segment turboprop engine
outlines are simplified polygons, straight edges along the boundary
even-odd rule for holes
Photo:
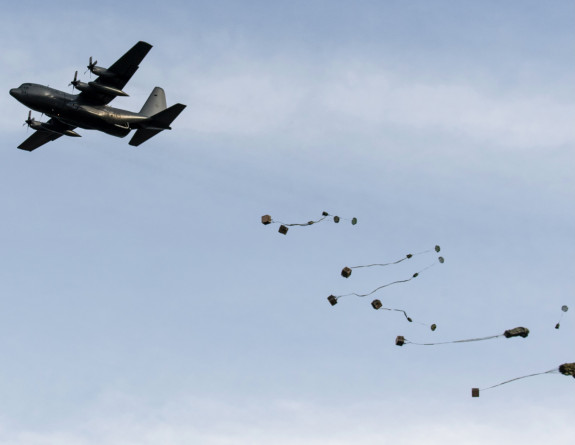
[[[24,121],[29,127],[35,130],[45,131],[61,135],[69,136],[74,137],[81,137],[81,135],[70,129],[68,129],[61,131],[55,129],[48,123],[37,121],[31,117],[31,111],[29,111],[28,119]]]
[[[111,95],[116,96],[129,96],[128,94],[119,89],[109,86],[100,84],[92,81],[87,83],[79,81],[77,78],[78,71],[76,71],[73,79],[69,84],[80,91],[90,93],[102,93]]]

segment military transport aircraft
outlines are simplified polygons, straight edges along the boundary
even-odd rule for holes
[[[128,96],[123,89],[138,68],[140,63],[153,46],[141,40],[107,69],[96,65],[97,61],[89,59],[88,70],[99,77],[85,84],[77,79],[77,70],[70,85],[81,92],[77,94],[70,94],[49,87],[31,83],[24,83],[18,88],[11,89],[10,94],[27,107],[51,117],[47,122],[41,122],[32,118],[30,110],[26,122],[35,132],[17,147],[23,150],[32,151],[46,143],[57,139],[62,136],[80,137],[78,133],[73,130],[77,127],[98,130],[117,137],[124,137],[134,128],[136,131],[128,144],[137,146],[164,130],[171,129],[170,125],[186,106],[179,103],[167,108],[164,90],[159,87],[154,88],[141,110],[137,113],[106,106],[117,96]]]

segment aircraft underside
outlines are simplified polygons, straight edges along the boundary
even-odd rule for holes
[[[72,111],[65,111],[46,113],[49,116],[71,126],[92,130],[97,130],[113,136],[124,137],[129,134],[131,130],[138,127],[137,122],[147,119],[146,117],[136,115],[126,114],[129,112],[118,113],[117,110],[106,107],[99,108],[91,107],[87,111],[85,106],[78,106]]]

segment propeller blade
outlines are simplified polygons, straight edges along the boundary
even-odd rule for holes
[[[87,66],[87,71],[90,71],[88,72],[93,73],[96,66],[98,62],[93,60],[92,56],[90,56],[89,59],[89,63]]]
[[[75,71],[74,79],[70,82],[69,86],[72,86],[73,88],[74,89],[77,84],[78,83],[77,78],[78,71]]]
[[[87,66],[87,70],[83,73],[86,74],[86,72],[90,72],[90,73],[91,75],[94,66],[96,64],[93,64],[92,60],[92,56],[90,56],[89,59],[89,64]],[[92,76],[90,75],[90,77]]]
[[[22,126],[27,125],[27,133],[28,131],[28,127],[29,129],[31,125],[33,121],[33,120],[31,116],[31,110],[29,110],[28,116],[28,120],[27,118]]]

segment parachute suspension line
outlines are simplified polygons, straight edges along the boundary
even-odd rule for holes
[[[413,323],[419,324],[424,326],[428,326],[427,324],[415,321],[410,317],[408,315],[405,310],[400,309],[390,308],[383,307],[383,306],[380,300],[376,299],[377,300],[373,300],[371,304],[374,309],[377,310],[398,311],[403,313],[408,322]],[[433,332],[437,328],[436,324],[431,324],[430,328]]]
[[[497,387],[514,381],[526,378],[545,374],[560,373],[564,375],[571,376],[575,378],[575,363],[564,363],[557,368],[547,371],[523,376],[508,380],[492,386],[482,389],[476,388],[472,388],[472,397],[479,397],[481,391],[483,391]]]
[[[559,320],[555,326],[555,329],[559,329],[560,327],[560,323],[562,320],[564,313],[568,311],[568,306],[564,305],[563,304],[562,309],[561,307],[562,312],[561,316]]]
[[[399,260],[393,262],[387,263],[380,263],[364,265],[354,266],[348,267],[351,269],[379,266],[385,266],[397,264],[403,261],[412,257],[413,256],[412,254],[408,254],[407,256]]]
[[[423,269],[418,272],[414,273],[410,278],[403,280],[399,280],[388,283],[378,287],[370,292],[364,294],[352,293],[336,296],[332,295],[336,300],[339,298],[349,296],[365,297],[373,294],[379,290],[392,285],[401,283],[405,283],[410,281],[417,277],[424,271],[436,265],[436,263],[432,263],[434,264],[429,265]],[[444,263],[443,257],[439,257],[438,259],[440,263]],[[343,276],[343,270],[342,273]]]
[[[499,334],[499,335],[490,336],[486,337],[476,338],[461,340],[449,341],[445,342],[429,343],[420,343],[412,342],[406,339],[405,338],[403,344],[410,344],[426,346],[435,345],[447,344],[454,343],[462,343],[480,341],[501,337],[503,336],[503,334]]]
[[[529,329],[522,327],[518,327],[511,329],[507,330],[502,334],[485,337],[450,341],[445,342],[427,343],[420,343],[412,342],[406,339],[402,336],[398,336],[396,339],[396,346],[403,346],[403,344],[410,344],[426,346],[435,345],[447,344],[454,343],[462,343],[480,341],[487,340],[500,337],[507,337],[505,338],[517,337],[519,336],[524,338],[528,336],[529,332]]]
[[[419,273],[421,273],[431,268],[432,267],[433,267],[438,263],[432,263],[423,269],[418,272]],[[439,263],[443,264],[444,262],[444,258],[442,257],[438,257],[438,259]]]
[[[313,221],[309,221],[306,223],[287,223],[279,221],[276,222],[278,223],[289,227],[298,226],[306,226],[319,223],[329,216],[327,212],[323,212],[322,217],[317,220]],[[277,221],[273,221],[274,223]]]
[[[539,375],[555,373],[559,373],[559,368],[554,369],[543,372],[536,373],[519,377],[505,381],[495,385],[485,388],[480,389],[480,391],[483,391],[497,387],[511,382],[522,379]]]
[[[280,224],[279,232],[285,235],[288,231],[288,227],[299,226],[307,226],[319,223],[326,219],[329,216],[333,216],[333,220],[335,223],[339,223],[341,219],[343,219],[351,222],[352,226],[357,224],[357,218],[347,219],[348,218],[341,218],[338,216],[331,215],[327,212],[322,212],[322,217],[317,220],[312,220],[305,223],[287,223],[279,221],[274,221],[270,215],[262,215],[261,220],[262,224],[266,225],[274,223]]]
[[[337,296],[335,297],[338,298],[349,296],[365,297],[371,295],[379,290],[392,285],[400,283],[408,282],[417,277],[419,273],[415,273],[411,278],[404,280],[400,280],[385,284],[365,294],[351,293],[343,295]]]
[[[430,249],[412,254],[408,254],[404,257],[396,261],[391,262],[387,263],[378,263],[365,265],[361,265],[349,267],[346,267],[342,270],[341,275],[346,278],[347,278],[351,275],[352,269],[379,266],[383,267],[385,266],[394,265],[402,262],[413,257],[434,251],[436,252],[440,252],[440,245],[435,245],[434,249]],[[443,262],[443,257],[438,257],[441,258],[440,262]]]

